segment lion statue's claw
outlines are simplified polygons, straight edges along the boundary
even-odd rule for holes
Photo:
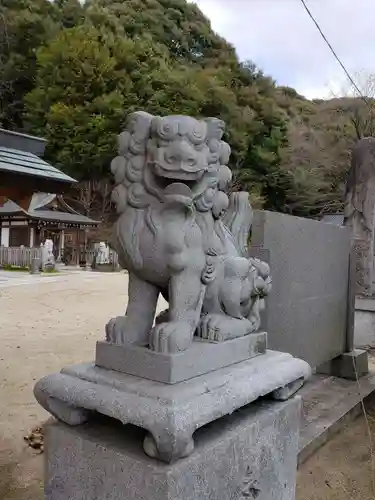
[[[107,342],[112,343],[119,345],[122,345],[127,343],[131,343],[134,339],[131,338],[132,333],[129,327],[128,317],[124,316],[118,316],[120,317],[113,318],[108,322],[105,328]]]
[[[206,314],[201,319],[197,331],[197,336],[210,342],[221,342],[247,335],[255,331],[255,325],[246,318],[239,319],[230,317],[223,314]]]
[[[220,342],[226,340],[224,337],[220,328],[220,322],[223,318],[223,315],[213,314],[207,314],[202,317],[198,329],[198,336],[205,340],[212,342]]]

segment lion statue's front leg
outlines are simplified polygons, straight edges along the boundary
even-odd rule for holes
[[[130,272],[129,277],[128,295],[129,297],[128,304],[125,316],[121,316],[111,319],[106,326],[106,338],[108,342],[114,343],[120,345],[131,343],[135,343],[147,346],[149,333],[152,328],[159,294],[158,288],[152,284],[137,277],[134,273]]]
[[[202,247],[200,230],[197,225],[193,223],[181,231],[184,219],[176,217],[166,223],[164,231],[166,236],[167,246],[166,257],[170,274],[168,286],[168,295],[169,309],[160,315],[157,319],[155,326],[151,331],[149,345],[153,351],[164,353],[175,353],[186,350],[191,344],[200,319],[206,287],[202,281],[202,276],[206,263],[206,258]],[[171,239],[167,236],[171,234]]]

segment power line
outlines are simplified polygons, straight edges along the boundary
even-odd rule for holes
[[[343,63],[339,57],[331,44],[320,27],[317,21],[314,17],[306,3],[305,0],[300,0],[304,8],[315,25],[323,39],[327,45],[337,61],[345,73],[347,77],[353,86],[360,96],[368,106],[371,109],[370,103],[367,99],[363,94],[351,76]]]

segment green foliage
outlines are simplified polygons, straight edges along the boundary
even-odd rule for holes
[[[182,0],[87,0],[86,5],[88,16],[93,22],[97,21],[104,15],[112,20],[112,25],[117,27],[117,32],[121,32],[131,38],[143,37],[145,33],[150,34],[155,43],[166,47],[171,57],[185,63],[196,63],[200,65],[214,65],[223,63],[227,65],[229,61],[236,66],[237,61],[233,47],[212,31],[209,22],[196,5]]]
[[[124,96],[132,97],[132,83],[126,72],[118,67],[118,60],[110,47],[101,43],[100,34],[92,27],[81,26],[64,30],[47,46],[38,51],[38,69],[35,88],[25,99],[28,112],[27,118],[34,131],[49,138],[47,156],[65,170],[80,179],[100,176],[108,164],[109,159],[115,148],[114,139],[115,133],[120,129],[125,105]],[[123,49],[124,59],[129,52],[133,58],[133,47],[125,42],[115,45],[119,54]]]
[[[29,270],[30,269],[26,266],[17,266],[9,264],[7,264],[1,267],[2,270],[12,272],[28,272]]]
[[[0,125],[12,129],[22,129],[23,125],[24,95],[33,88],[36,69],[36,58],[35,51],[54,36],[58,28],[54,14],[54,6],[47,0],[1,0],[0,5]]]
[[[85,10],[83,4],[78,0],[55,0],[54,4],[56,8],[56,17],[57,21],[62,28],[71,28],[79,25],[84,22],[85,14]]]
[[[140,108],[159,115],[174,113],[220,117],[227,122],[227,139],[232,147],[231,166],[235,173],[234,187],[248,190],[255,205],[296,215],[313,216],[340,208],[350,149],[356,136],[355,125],[342,102],[309,101],[289,87],[279,87],[250,61],[240,63],[232,46],[212,30],[209,22],[195,4],[179,0],[67,0],[2,0],[0,7],[0,124],[11,129],[24,130],[46,137],[48,144],[46,154],[48,160],[82,182],[99,182],[108,175],[110,161],[116,150],[116,136],[123,128],[127,114]]]
[[[282,113],[273,103],[274,82],[265,76],[251,63],[240,64],[232,47],[212,31],[208,21],[193,4],[188,4],[183,0],[112,1],[104,0],[88,0],[84,7],[84,20],[72,28],[65,28],[49,43],[37,51],[36,87],[25,97],[27,111],[26,119],[33,132],[44,135],[48,140],[47,154],[49,159],[79,180],[99,178],[108,173],[108,165],[115,149],[115,139],[122,127],[128,114],[136,109],[145,109],[154,114],[182,113],[197,116],[219,116],[228,123],[228,138],[233,148],[233,167],[251,169],[249,152],[272,144],[273,151],[269,154],[260,151],[256,158],[261,157],[265,169],[268,161],[274,167],[278,147],[285,141],[286,127]],[[67,1],[59,1],[60,8],[66,6]],[[246,188],[252,188],[243,181]]]
[[[59,272],[56,268],[52,267],[45,267],[43,271],[42,270],[41,275],[58,274],[59,274]]]

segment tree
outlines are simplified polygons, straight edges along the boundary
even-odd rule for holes
[[[27,118],[33,132],[46,135],[48,139],[47,157],[79,180],[100,178],[108,167],[109,161],[115,150],[115,133],[120,130],[129,104],[133,104],[136,100],[133,90],[133,83],[124,67],[133,63],[137,65],[136,44],[129,40],[118,41],[114,44],[103,43],[101,35],[95,28],[83,25],[78,27],[64,30],[47,46],[37,51],[38,66],[36,86],[32,92],[26,96]]]
[[[288,190],[288,200],[285,211],[292,214],[307,217],[318,217],[324,214],[341,211],[343,207],[346,175],[349,168],[350,152],[355,140],[354,131],[348,116],[341,109],[342,103],[340,99],[310,101],[301,96],[291,94],[289,90],[278,88],[278,102],[288,115],[288,144],[281,150],[281,169],[289,173],[293,179],[293,183]]]
[[[238,63],[234,48],[230,44],[213,32],[208,20],[194,3],[188,3],[184,0],[86,0],[87,17],[98,27],[98,22],[103,22],[103,13],[105,13],[106,23],[131,38],[142,37],[147,32],[155,42],[166,47],[172,58],[184,63],[195,63],[201,66],[211,65],[222,65],[233,64],[235,67]]]
[[[357,139],[360,140],[361,138],[375,135],[375,74],[367,72],[358,72],[353,75],[353,80],[356,86],[348,79],[340,89],[339,92],[332,92],[333,96],[341,101],[341,110],[349,119],[354,129]],[[345,100],[339,99],[346,96]],[[360,91],[360,96],[358,90]]]
[[[274,103],[275,84],[251,63],[239,63],[231,46],[213,33],[208,22],[196,7],[181,0],[147,0],[146,4],[133,0],[126,2],[99,0],[89,0],[84,7],[85,21],[73,28],[63,29],[57,37],[37,52],[38,69],[35,89],[26,97],[28,122],[33,132],[44,133],[48,140],[47,156],[60,167],[80,180],[100,179],[107,174],[109,162],[115,151],[115,138],[123,126],[126,116],[135,109],[144,109],[155,114],[183,113],[198,116],[218,116],[225,120],[228,126],[227,137],[233,149],[232,165],[242,171],[254,169],[251,162],[262,163],[262,168],[271,172],[260,180],[253,175],[254,186],[243,180],[244,189],[256,190],[274,180],[278,158],[278,148],[285,142],[286,130],[283,113]],[[159,18],[178,39],[181,50],[176,53],[176,46],[154,20]],[[195,27],[195,37],[187,36],[182,13]],[[200,39],[207,41],[199,47],[202,55],[197,57],[197,44]],[[152,13],[154,21],[152,27],[147,20]]]
[[[113,0],[86,0],[87,17],[97,28],[104,25],[110,28],[118,37],[122,32],[134,39],[147,33],[156,44],[163,46],[172,63],[185,67],[184,86],[180,88],[174,83],[167,87],[174,90],[171,96],[173,106],[167,107],[171,110],[185,111],[204,116],[219,116],[226,120],[228,127],[227,137],[232,146],[232,166],[238,168],[243,165],[248,147],[251,146],[252,138],[257,135],[257,143],[261,134],[263,116],[268,115],[268,124],[263,130],[267,135],[273,116],[275,120],[275,127],[278,128],[282,113],[275,105],[275,84],[271,78],[267,77],[250,61],[240,63],[232,46],[213,31],[209,22],[195,4],[188,3],[184,0],[129,0],[125,2]],[[182,106],[188,78],[190,87],[198,93],[197,87],[202,88],[201,105],[197,106]],[[283,138],[277,132],[274,137],[280,136],[280,140],[285,141],[285,134]],[[192,98],[198,104],[198,95]],[[251,164],[246,166],[251,170]],[[162,110],[166,111],[165,105]]]
[[[56,19],[59,24],[62,28],[71,28],[79,25],[83,23],[85,18],[85,11],[84,4],[78,0],[54,0],[54,5],[56,8]]]
[[[36,64],[36,56],[35,51],[53,37],[56,33],[58,26],[54,19],[54,5],[47,0],[2,0],[0,4],[0,124],[6,128],[19,130],[24,128],[23,118],[24,104],[23,99],[25,94],[32,90],[34,83]]]

